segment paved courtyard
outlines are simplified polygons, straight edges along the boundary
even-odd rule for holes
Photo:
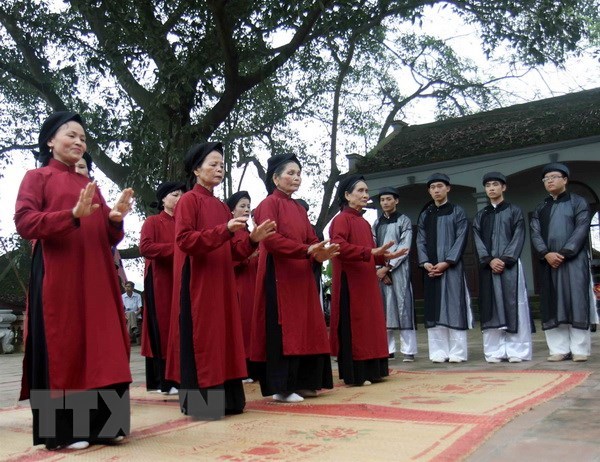
[[[515,461],[543,461],[548,462],[583,461],[600,461],[600,333],[593,333],[592,357],[585,363],[575,363],[571,361],[552,363],[546,361],[547,353],[543,333],[534,333],[534,357],[532,361],[514,364],[509,363],[489,364],[484,361],[482,350],[482,334],[476,329],[469,332],[469,362],[461,364],[434,364],[426,359],[427,346],[425,329],[419,329],[418,334],[420,354],[414,363],[404,363],[399,359],[391,360],[389,366],[409,371],[458,370],[540,370],[589,371],[591,375],[583,384],[548,402],[542,404],[531,411],[519,416],[495,433],[466,460],[470,462]],[[20,385],[22,354],[0,355],[0,407],[15,406]],[[131,358],[131,366],[134,382],[142,384],[145,380],[144,359],[140,355],[140,346],[133,346]],[[394,456],[390,454],[390,460],[394,460]]]

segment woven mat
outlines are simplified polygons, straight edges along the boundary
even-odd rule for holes
[[[195,421],[180,414],[176,398],[146,393],[144,388],[137,386],[131,387],[131,434],[124,443],[114,446],[95,446],[79,451],[47,451],[41,446],[31,447],[31,415],[28,406],[0,410],[0,460],[26,461],[78,459],[89,460],[185,460],[192,459],[249,462],[276,460],[296,461],[383,460],[432,460],[461,461],[495,431],[518,415],[545,401],[552,399],[583,382],[589,374],[585,372],[530,371],[498,372],[408,372],[392,371],[392,375],[382,383],[364,387],[339,386],[298,404],[282,404],[260,397],[258,384],[246,384],[247,409],[243,414],[211,422]]]

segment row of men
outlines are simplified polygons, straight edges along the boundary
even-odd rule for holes
[[[542,182],[549,195],[534,211],[530,224],[531,241],[539,262],[542,287],[540,297],[542,324],[549,350],[548,361],[586,361],[590,355],[592,326],[599,322],[593,294],[589,255],[587,247],[591,216],[589,206],[583,198],[567,191],[569,168],[562,163],[551,163],[542,168]],[[489,172],[481,179],[490,204],[477,213],[472,224],[479,265],[479,306],[485,359],[492,364],[502,361],[519,362],[532,358],[531,334],[534,330],[520,256],[525,240],[525,222],[521,209],[505,200],[507,179],[501,172]],[[433,201],[425,207],[418,220],[416,247],[419,264],[425,271],[424,286],[425,325],[428,329],[429,357],[432,362],[461,362],[467,360],[467,330],[472,327],[472,316],[462,259],[466,244],[469,224],[464,209],[448,201],[451,185],[448,175],[437,173],[428,178],[427,187]],[[377,270],[385,302],[390,354],[396,351],[394,329],[400,329],[401,350],[405,361],[411,361],[417,352],[414,313],[408,259],[404,256]],[[397,211],[399,196],[395,188],[385,188],[378,194],[383,215],[374,223],[373,230],[377,245],[391,239],[403,246],[410,245],[412,237],[411,220]]]
[[[375,245],[371,227],[361,214],[370,199],[365,178],[354,174],[339,182],[337,196],[341,212],[333,219],[329,232],[331,243],[318,239],[304,209],[292,196],[301,185],[301,163],[294,154],[281,154],[269,158],[266,181],[269,194],[255,210],[256,227],[248,228],[249,212],[232,216],[232,211],[246,198],[240,197],[231,208],[214,196],[214,190],[224,178],[223,146],[212,142],[192,145],[183,159],[188,185],[165,183],[156,191],[160,213],[145,220],[139,248],[147,260],[145,283],[147,327],[142,349],[148,360],[149,385],[164,391],[179,387],[181,411],[199,418],[204,410],[191,403],[189,391],[194,390],[206,398],[215,391],[223,398],[221,414],[238,414],[246,407],[242,380],[249,376],[259,380],[261,392],[279,402],[301,402],[306,397],[316,397],[320,389],[333,388],[330,354],[337,357],[340,380],[353,387],[381,381],[389,373],[386,327],[377,267],[391,268],[394,261],[408,254],[409,247],[393,248],[394,240]],[[124,237],[123,220],[132,207],[133,191],[125,188],[112,208],[107,206],[95,184],[74,170],[86,151],[85,125],[78,113],[58,112],[45,119],[40,131],[38,160],[42,166],[26,173],[19,190],[15,214],[16,231],[34,244],[29,292],[21,400],[31,397],[30,391],[68,392],[72,400],[81,391],[98,391],[101,397],[110,393],[125,396],[130,383],[129,346],[121,296],[110,249]],[[443,175],[427,181],[434,203],[420,216],[419,254],[429,279],[428,325],[438,348],[452,352],[454,333],[464,334],[470,323],[468,311],[441,309],[467,300],[465,284],[452,284],[451,271],[461,262],[443,247],[456,232],[462,210],[441,198],[450,181]],[[105,430],[114,411],[106,402],[89,412],[88,435],[83,439],[73,421],[73,412],[59,399],[44,406],[53,412],[54,434],[43,433],[49,417],[32,403],[34,445],[79,448],[123,440],[125,428]],[[333,272],[330,334],[327,333],[313,268],[331,259]],[[568,267],[570,243],[556,249],[557,242],[547,242],[545,255],[554,274]],[[560,194],[550,202],[551,213],[539,213],[543,240],[560,211],[554,207],[565,202]],[[245,286],[238,274],[255,265],[254,290]],[[118,416],[129,416],[128,401],[117,400]]]

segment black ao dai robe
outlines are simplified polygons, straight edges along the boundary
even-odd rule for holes
[[[590,264],[587,246],[591,219],[590,208],[584,198],[572,193],[564,192],[554,200],[550,197],[536,207],[530,222],[532,244],[539,257],[541,283],[540,298],[543,330],[552,329],[561,324],[570,324],[574,328],[587,330],[596,319],[594,302],[591,297]],[[565,257],[565,261],[557,269],[553,269],[543,257],[550,252],[557,252]]]

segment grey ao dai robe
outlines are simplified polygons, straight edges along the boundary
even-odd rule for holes
[[[386,316],[386,325],[388,329],[413,330],[415,326],[413,295],[410,279],[410,267],[409,254],[389,261],[392,270],[388,274],[392,281],[391,285],[380,284]],[[376,247],[381,246],[390,241],[396,242],[388,251],[392,252],[404,248],[410,248],[412,243],[412,225],[408,216],[395,212],[388,217],[382,216],[375,221],[372,228]]]
[[[440,277],[432,278],[425,275],[424,285],[425,291],[425,324],[426,328],[442,326],[458,330],[466,330],[472,328],[472,319],[462,257],[467,242],[468,232],[468,222],[464,209],[457,205],[447,202],[439,207],[432,203],[423,211],[419,217],[416,243],[419,265],[423,266],[427,262],[434,264],[445,261],[451,265]]]
[[[490,204],[477,213],[473,221],[474,238],[480,265],[479,272],[479,305],[481,326],[481,330],[503,328],[509,333],[517,333],[519,324],[518,314],[519,278],[520,278],[518,261],[525,241],[525,224],[522,211],[519,207],[504,201],[495,207]],[[495,258],[500,258],[505,264],[505,270],[500,274],[494,274],[488,264]]]
[[[578,329],[589,329],[591,323],[597,322],[597,316],[591,294],[591,279],[589,255],[587,247],[591,218],[590,208],[585,199],[575,194],[564,191],[555,200],[549,196],[536,208],[530,221],[531,241],[539,259],[541,283],[540,299],[543,330],[552,329],[561,324],[569,324]],[[553,269],[543,257],[550,252],[557,252],[566,258],[557,269]]]

